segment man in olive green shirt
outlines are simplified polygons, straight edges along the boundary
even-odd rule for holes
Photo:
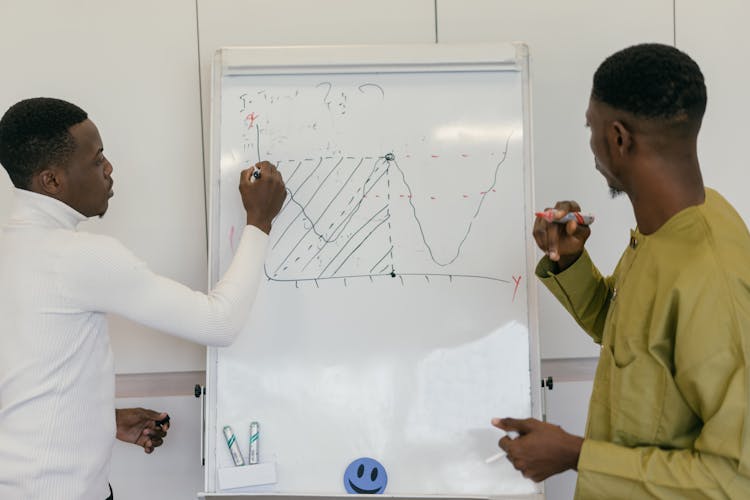
[[[494,425],[521,433],[519,439],[502,438],[500,444],[515,467],[536,481],[571,468],[578,470],[576,498],[750,498],[750,423],[748,414],[750,347],[750,235],[740,215],[716,192],[703,186],[695,145],[707,99],[702,74],[693,60],[673,47],[646,43],[611,55],[597,70],[586,115],[597,169],[606,179],[613,194],[624,193],[630,198],[638,225],[611,278],[602,277],[583,248],[591,230],[573,221],[563,224],[536,219],[533,237],[546,255],[537,265],[537,275],[602,349],[591,398],[585,439],[568,434],[558,427],[534,420],[496,419]],[[557,203],[557,217],[581,208],[574,202]]]

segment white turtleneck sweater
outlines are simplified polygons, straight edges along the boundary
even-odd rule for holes
[[[111,451],[116,434],[114,407],[114,373],[105,313],[115,313],[148,326],[192,341],[215,346],[229,346],[245,323],[261,277],[269,237],[256,227],[246,225],[229,270],[208,296],[156,274],[112,237],[76,231],[76,225],[86,218],[69,206],[50,197],[16,189],[15,206],[10,219],[0,234],[0,500],[58,499],[63,500],[103,500],[109,495],[108,480]]]

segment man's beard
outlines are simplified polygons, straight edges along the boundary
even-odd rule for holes
[[[609,187],[610,195],[613,199],[623,194],[625,192],[621,190],[610,186]]]

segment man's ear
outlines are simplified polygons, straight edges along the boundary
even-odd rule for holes
[[[620,156],[626,156],[631,150],[633,143],[633,138],[631,133],[625,124],[618,120],[616,120],[611,123],[608,132],[609,139],[612,150],[617,151]]]
[[[64,184],[66,179],[64,169],[57,166],[52,166],[42,170],[34,176],[32,183],[40,192],[52,196],[59,195],[64,188]]]

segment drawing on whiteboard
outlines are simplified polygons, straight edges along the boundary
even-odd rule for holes
[[[477,145],[458,137],[466,132],[460,127],[444,127],[449,139],[438,139],[425,133],[399,133],[396,117],[403,112],[403,97],[387,96],[384,85],[366,80],[345,85],[333,80],[316,82],[308,87],[246,88],[235,96],[240,127],[229,154],[244,168],[264,159],[276,164],[287,184],[287,199],[275,221],[264,271],[269,281],[303,283],[330,280],[397,278],[402,285],[405,277],[419,277],[425,280],[481,279],[514,286],[513,301],[518,284],[512,270],[505,271],[495,264],[485,265],[487,249],[502,250],[503,241],[488,232],[504,225],[498,222],[503,215],[503,200],[513,196],[508,190],[516,181],[501,182],[506,165],[519,166],[510,143],[519,135],[516,127],[509,124],[493,132],[493,138]],[[432,100],[418,115],[428,124],[435,120],[449,124],[465,105]],[[228,238],[233,252],[234,233]],[[429,129],[413,127],[421,132]]]
[[[509,136],[500,160],[495,163],[489,185],[478,191],[475,209],[451,255],[444,257],[437,256],[429,236],[425,233],[413,190],[403,169],[393,153],[359,158],[330,156],[313,159],[275,161],[287,181],[288,198],[276,222],[278,228],[271,243],[272,251],[266,266],[267,278],[274,281],[304,281],[330,279],[408,275],[423,275],[429,281],[430,276],[483,278],[507,283],[511,280],[494,277],[443,272],[397,272],[391,226],[391,208],[394,196],[392,175],[397,174],[397,178],[406,190],[397,196],[406,200],[410,208],[410,216],[432,263],[442,268],[448,267],[460,258],[462,248],[470,235],[474,220],[479,216],[486,197],[495,191],[499,172],[507,156]],[[461,198],[471,198],[465,193]]]
[[[427,240],[419,218],[417,215],[417,210],[412,200],[412,191],[407,181],[403,171],[395,160],[393,160],[394,164],[401,174],[404,184],[409,191],[409,203],[412,208],[414,219],[418,225],[424,243],[429,252],[431,258],[435,264],[444,267],[456,261],[460,255],[461,250],[471,231],[473,221],[479,214],[487,194],[495,189],[496,184],[499,171],[507,156],[508,148],[512,134],[510,134],[506,140],[502,157],[496,165],[491,185],[485,190],[480,193],[480,197],[475,211],[467,226],[464,236],[458,245],[454,256],[446,261],[440,261],[436,258],[430,245]],[[463,196],[468,198],[468,195]]]

